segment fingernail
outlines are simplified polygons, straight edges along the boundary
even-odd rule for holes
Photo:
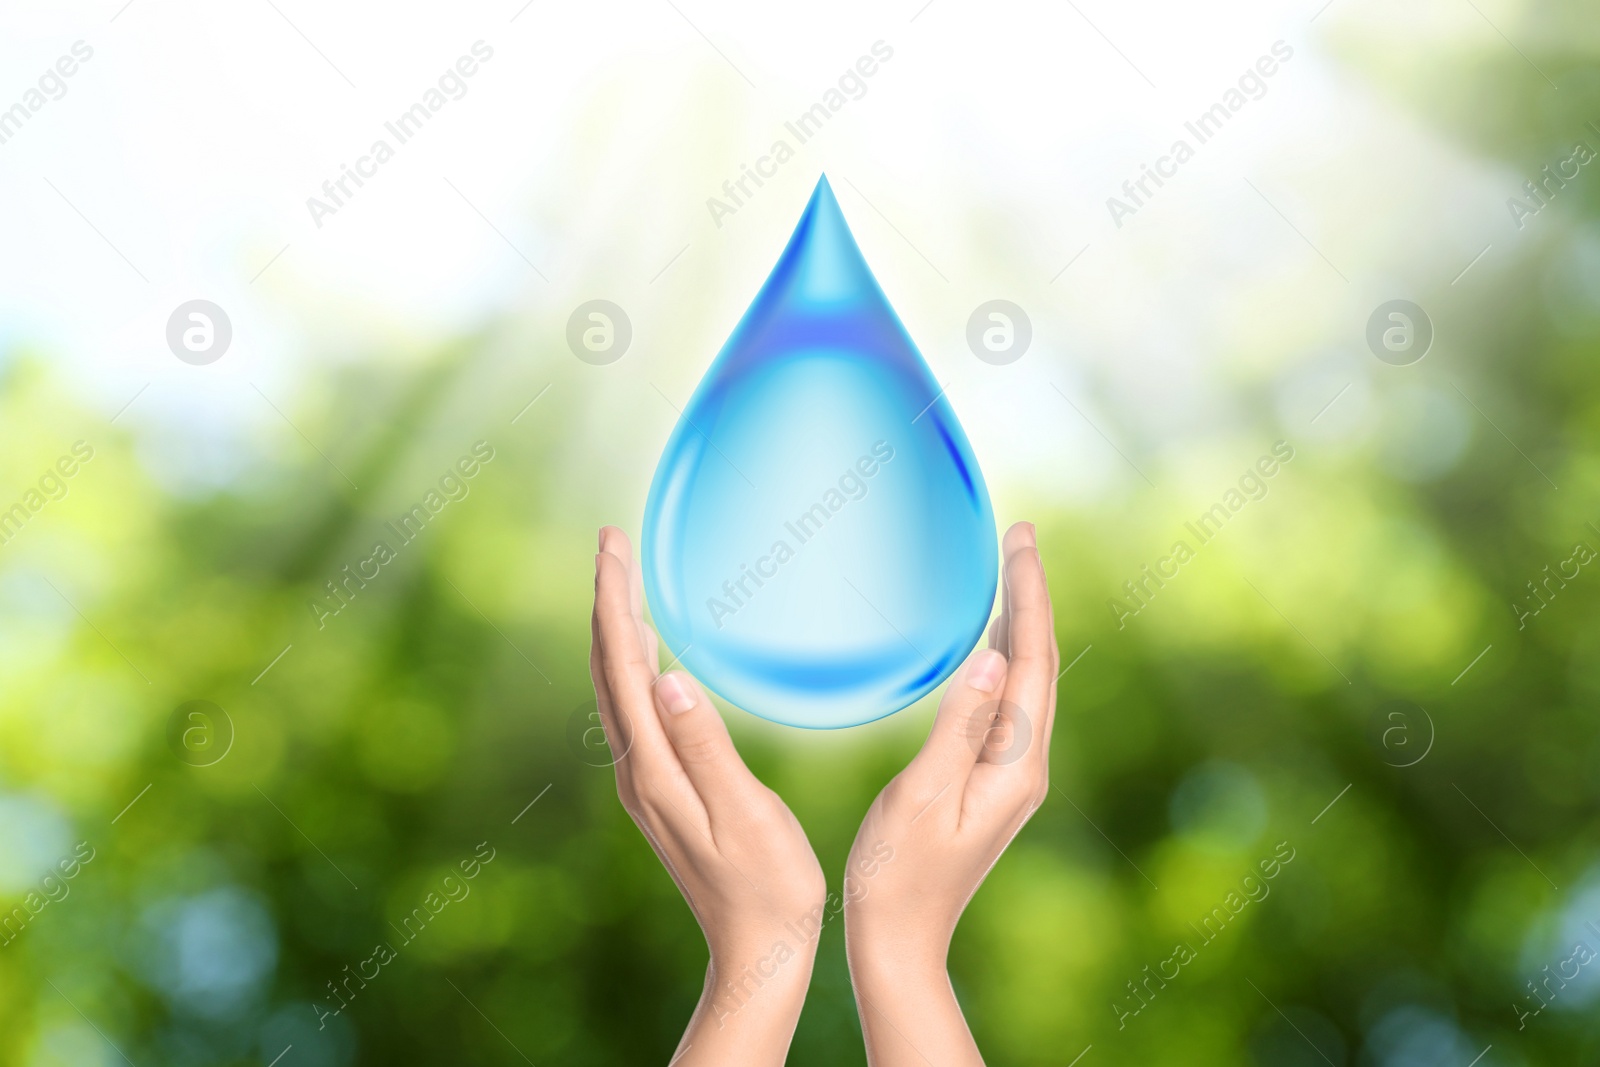
[[[994,649],[983,649],[976,654],[968,668],[967,679],[968,685],[981,690],[993,690],[997,685],[1004,672],[1006,665],[1005,657]]]
[[[674,714],[681,714],[694,706],[696,701],[684,679],[676,672],[670,672],[657,680],[656,689],[658,700],[667,711]]]
[[[605,537],[604,532],[604,527],[600,527],[597,533],[597,550],[603,550]]]

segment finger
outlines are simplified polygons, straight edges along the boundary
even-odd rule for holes
[[[646,648],[646,658],[655,673],[659,676],[659,640],[654,628],[647,624],[641,623],[642,634]]]
[[[641,773],[652,777],[669,776],[677,764],[654,712],[651,686],[655,679],[655,666],[649,662],[629,607],[627,564],[608,550],[596,555],[596,623],[600,647],[601,667],[612,709],[610,727],[625,716],[627,734],[631,741],[624,767],[619,763],[619,773]]]
[[[1044,746],[1053,713],[1052,698],[1057,658],[1050,601],[1037,549],[1029,544],[1019,548],[1007,558],[1004,575],[1011,601],[1010,652],[1004,702],[1015,707],[1015,714],[1028,716],[1033,737],[1029,740],[1035,750],[1022,759],[1016,759],[1013,766],[1042,770],[1048,761]]]
[[[602,535],[604,542],[602,549],[608,551],[622,559],[628,565],[629,575],[629,594],[630,610],[635,618],[642,618],[642,584],[641,571],[634,557],[631,542],[624,531],[614,526],[602,527]]]
[[[1008,651],[1008,636],[1010,621],[1010,599],[1002,574],[1001,587],[1001,610],[991,624],[989,630],[989,647],[1004,656]],[[1005,556],[1002,554],[1002,570]]]
[[[1003,697],[985,704],[975,716],[970,729],[976,738],[977,764],[1004,766],[1026,759],[1035,749],[1040,724],[1029,711]]]
[[[602,714],[605,714],[605,707],[610,701],[609,689],[604,675],[598,615],[598,568],[597,571],[596,603],[591,615],[591,633],[590,670],[591,678],[596,694],[597,703],[601,705]]]
[[[661,731],[649,689],[657,674],[654,658],[654,635],[634,615],[628,560],[614,553],[631,556],[631,549],[620,529],[602,528],[599,541],[603,549],[596,557],[596,596],[592,627],[591,671],[595,674],[597,699],[608,744],[612,751],[619,798],[698,918],[699,906],[680,872],[682,864],[694,865],[714,850],[707,813]]]
[[[975,653],[953,678],[942,698],[928,738],[901,778],[906,798],[919,812],[948,790],[952,796],[959,796],[981,749],[992,707],[1003,688],[1007,671],[1006,659],[993,649],[982,649]]]
[[[670,671],[655,682],[653,693],[658,720],[680,764],[708,814],[714,835],[718,821],[732,821],[747,816],[759,785],[740,757],[721,716],[699,685],[684,671]]]
[[[632,771],[635,762],[631,759],[635,732],[632,718],[613,698],[606,674],[600,624],[599,571],[597,558],[596,606],[591,618],[591,644],[590,667],[596,695],[596,706],[602,731],[611,756],[610,765],[613,771],[618,795],[624,807],[654,844],[654,835],[650,833],[645,823],[636,781]]]
[[[658,674],[657,641],[654,631],[644,622],[642,569],[638,561],[634,559],[631,543],[625,532],[614,526],[604,526],[600,529],[599,538],[600,550],[609,552],[623,561],[628,571],[629,605],[630,613],[639,632],[641,644],[644,648],[646,660]]]
[[[1009,632],[1011,615],[1010,608],[1011,600],[1009,588],[1002,579],[1001,585],[1002,607],[1000,614],[990,628],[990,647],[1009,657]],[[1019,522],[1009,527],[1002,541],[1002,560],[1008,560],[1017,550],[1035,543],[1035,532],[1031,523]]]
[[[614,760],[620,757],[611,729],[611,720],[613,703],[604,670],[597,605],[595,610],[591,615],[591,634],[590,673],[596,697],[597,709],[601,717],[608,743],[611,747]]]
[[[1038,755],[1044,790],[1047,790],[1050,749],[1058,699],[1058,684],[1053,681],[1049,689],[1048,702]]]
[[[680,771],[675,771],[676,783],[650,779],[641,786],[640,824],[661,848],[670,866],[682,862],[692,869],[703,869],[702,864],[717,854],[708,813],[694,789]]]
[[[1037,753],[1041,769],[1047,780],[1050,743],[1057,711],[1059,682],[1063,672],[1059,647],[1054,622],[1053,604],[1050,595],[1041,555],[1039,561],[1039,587],[1046,608],[1047,630],[1050,658],[1051,683],[1049,687],[1046,701],[1040,747]],[[1037,555],[1036,539],[1034,547]]]

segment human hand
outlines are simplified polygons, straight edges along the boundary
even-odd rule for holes
[[[600,530],[590,668],[604,732],[612,749],[619,797],[684,896],[706,936],[710,957],[703,994],[672,1062],[674,1066],[783,1064],[810,978],[817,939],[796,937],[808,917],[820,912],[826,892],[824,875],[801,826],[778,796],[753,776],[738,756],[721,716],[695,681],[682,671],[657,672],[657,637],[642,617],[642,579],[625,533],[612,526]]]
[[[912,762],[884,788],[869,810],[850,852],[845,889],[846,949],[870,1061],[875,1066],[983,1063],[948,981],[945,957],[958,919],[999,856],[1045,798],[1048,790],[1048,757],[1059,663],[1048,591],[1031,524],[1018,523],[1004,536],[1003,609],[990,630],[989,647],[974,654],[946,689],[927,741]]]

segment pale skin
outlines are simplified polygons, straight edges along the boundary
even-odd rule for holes
[[[704,690],[685,671],[658,672],[656,635],[643,619],[641,576],[626,534],[613,526],[600,530],[591,667],[601,719],[613,750],[619,798],[675,881],[706,936],[710,957],[703,994],[672,1060],[674,1067],[783,1065],[811,976],[817,940],[811,932],[828,896],[824,875],[802,828],[782,800],[749,772]],[[957,921],[988,872],[1048,792],[1048,755],[1059,667],[1050,602],[1031,524],[1018,523],[1004,535],[1001,613],[990,628],[988,647],[977,652],[953,675],[921,752],[884,789],[867,813],[846,865],[844,909],[848,958],[870,1064],[879,1067],[983,1063],[947,976],[946,956]]]

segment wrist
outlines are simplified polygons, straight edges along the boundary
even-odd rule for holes
[[[887,926],[874,926],[847,920],[846,933],[847,956],[853,983],[871,989],[917,989],[948,984],[947,969],[949,937],[930,936],[925,932]]]
[[[912,939],[852,938],[847,930],[847,945],[852,983],[871,1063],[906,1067],[932,1063],[928,1052],[940,1050],[940,1063],[982,1066],[983,1061],[968,1029],[948,975],[945,946]]]
[[[808,972],[817,950],[818,936],[806,936],[808,928],[791,924],[787,926],[764,920],[756,923],[730,924],[707,936],[711,971],[726,979],[748,970],[763,981],[782,980],[801,963]]]
[[[813,963],[812,951],[789,951],[770,945],[757,953],[725,946],[713,952],[700,1000],[674,1062],[679,1067],[721,1067],[725,1064],[751,1067],[782,1067],[809,985]]]
[[[714,949],[708,966],[706,985],[700,1004],[724,1028],[737,1016],[743,1019],[797,1017],[809,986],[814,964],[816,944],[799,944],[792,938],[776,937],[735,946],[724,945]]]
[[[898,930],[916,932],[898,935],[882,928],[864,928],[847,922],[846,937],[851,977],[868,1051],[869,1063],[900,1066],[932,1064],[928,1051],[940,1050],[940,1063],[982,1066],[983,1060],[969,1031],[946,969],[949,935],[930,937],[923,932],[935,924],[897,923]]]

